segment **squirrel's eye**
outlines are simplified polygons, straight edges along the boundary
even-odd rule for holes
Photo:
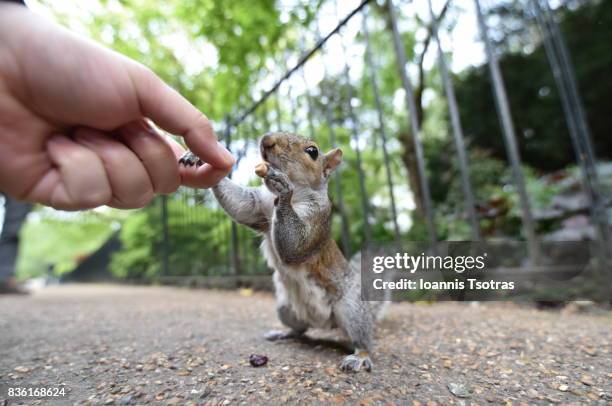
[[[305,149],[305,152],[310,156],[313,161],[318,159],[318,150],[317,148],[313,146],[310,146]]]

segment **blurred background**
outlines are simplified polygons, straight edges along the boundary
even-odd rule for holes
[[[27,1],[33,10],[149,66],[214,121],[218,136],[239,159],[231,177],[240,184],[260,184],[252,170],[258,159],[257,138],[265,132],[283,130],[311,137],[324,149],[341,146],[346,160],[329,185],[334,208],[333,234],[346,255],[352,255],[368,242],[502,239],[537,241],[607,240],[609,232],[612,179],[612,102],[611,1],[599,0],[431,0],[407,1],[260,0],[221,2],[212,0],[176,0],[157,3],[139,0]],[[258,252],[259,238],[249,230],[232,224],[208,191],[183,188],[141,210],[121,211],[105,207],[89,211],[71,213],[7,202],[5,227],[20,234],[17,277],[37,285],[60,281],[115,281],[225,286],[256,285],[266,282],[270,273]]]

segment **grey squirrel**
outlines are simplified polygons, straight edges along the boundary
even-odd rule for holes
[[[354,354],[346,356],[339,366],[344,371],[372,370],[372,363],[370,357],[374,324],[383,307],[381,302],[365,302],[360,299],[361,291],[359,266],[347,261],[331,236],[331,204],[328,194],[328,182],[331,174],[342,161],[342,151],[338,148],[321,155],[318,145],[311,140],[294,134],[277,132],[264,135],[260,141],[260,151],[263,162],[256,167],[256,174],[263,178],[263,186],[256,188],[239,186],[226,177],[212,191],[222,207],[233,220],[255,230],[263,235],[262,251],[270,268],[274,270],[273,276],[279,320],[291,330],[286,332],[272,331],[265,335],[266,339],[273,340],[299,337],[309,328],[338,328],[346,334],[354,348]],[[186,166],[201,165],[201,159],[188,151],[178,162]]]

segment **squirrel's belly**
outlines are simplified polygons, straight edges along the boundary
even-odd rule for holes
[[[322,328],[331,328],[335,327],[335,323],[333,319],[332,312],[331,300],[327,292],[311,277],[306,269],[302,269],[298,266],[287,267],[278,258],[276,254],[271,247],[267,239],[264,239],[262,246],[262,251],[267,260],[269,266],[275,270],[274,279],[277,300],[279,304],[287,304],[294,312],[297,318],[313,327]]]
[[[331,299],[325,290],[321,287],[311,278],[306,270],[291,268],[293,269],[277,269],[275,274],[277,281],[275,281],[278,299],[282,299],[284,295],[299,320],[307,322],[310,326],[318,328],[333,328],[335,324],[332,315]]]

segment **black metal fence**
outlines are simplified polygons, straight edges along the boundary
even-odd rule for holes
[[[399,240],[405,237],[399,219],[413,208],[411,202],[397,195],[399,186],[407,187],[409,175],[416,176],[420,190],[418,197],[428,241],[434,244],[437,239],[436,208],[432,199],[423,148],[421,119],[415,99],[397,5],[391,0],[380,4],[369,0],[365,0],[344,16],[340,17],[337,4],[333,18],[338,23],[326,32],[321,27],[321,19],[316,19],[297,35],[296,46],[301,56],[295,61],[288,55],[276,64],[287,68],[253,103],[227,119],[219,133],[239,159],[233,176],[241,183],[247,183],[257,156],[259,135],[271,131],[289,131],[310,136],[324,147],[343,146],[348,160],[333,179],[330,188],[335,213],[334,230],[343,251],[349,256],[373,238],[375,227],[377,238]],[[243,275],[265,274],[269,272],[259,252],[259,237],[249,230],[233,224],[216,203],[210,191],[184,189],[158,202],[163,238],[159,251],[164,277]],[[599,185],[593,144],[569,54],[552,11],[547,0],[528,1],[529,12],[535,17],[562,103],[584,189],[588,194],[592,220],[596,223],[602,257],[609,237],[605,198]],[[529,246],[530,264],[538,265],[539,247],[532,207],[527,189],[506,87],[480,1],[473,0],[503,138],[521,213],[523,234]],[[483,238],[471,180],[469,156],[459,112],[459,106],[446,56],[448,52],[437,34],[444,17],[440,12],[436,13],[429,0],[429,27],[437,58],[437,66],[446,101],[458,167],[463,198],[464,219],[470,228],[468,239],[479,240]],[[398,146],[385,119],[391,101],[383,99],[376,49],[371,39],[371,26],[382,22],[388,26],[388,41],[393,44],[394,55],[404,97],[406,125],[412,135],[416,173],[408,174],[397,158]],[[372,203],[368,188],[368,176],[364,169],[364,159],[378,161],[377,169],[384,172],[386,192],[384,202]],[[197,227],[206,227],[206,243],[186,257],[183,250],[175,250],[176,246],[190,239],[190,231]],[[370,88],[358,87],[349,52],[357,52],[363,63],[359,68]],[[360,24],[359,43],[347,44],[344,32],[348,24]],[[323,77],[316,86],[311,84],[305,71],[310,64],[316,64]],[[373,111],[363,111],[364,92],[373,99]],[[352,199],[358,196],[359,204],[346,204],[348,188],[359,192],[349,194]],[[337,42],[332,55],[328,47],[333,40]],[[336,82],[336,88],[325,85]]]

